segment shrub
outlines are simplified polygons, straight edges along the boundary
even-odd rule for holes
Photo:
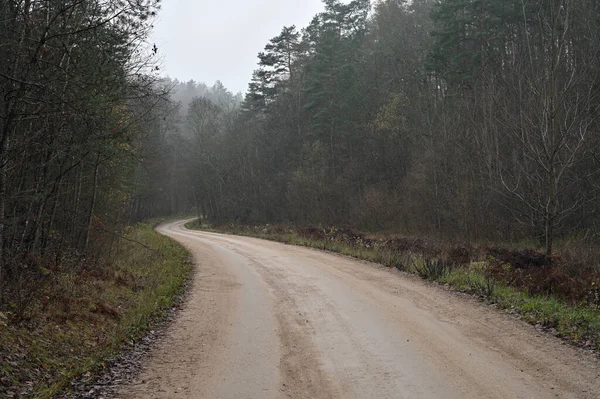
[[[419,262],[415,262],[414,267],[420,277],[433,280],[439,280],[448,274],[450,269],[446,260],[438,258],[426,258]]]

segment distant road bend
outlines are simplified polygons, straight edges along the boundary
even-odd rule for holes
[[[593,354],[568,346],[512,317],[493,310],[477,301],[392,270],[320,251],[250,238],[191,231],[184,228],[184,220],[161,225],[158,230],[186,246],[193,254],[198,265],[187,303],[153,353],[135,383],[123,388],[122,398],[208,398],[212,399],[275,398],[600,398],[600,365]]]

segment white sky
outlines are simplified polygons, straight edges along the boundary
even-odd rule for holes
[[[269,39],[278,35],[284,26],[295,25],[300,29],[308,25],[314,15],[324,10],[320,0],[162,0],[162,9],[155,24],[154,32],[150,40],[158,45],[163,74],[184,81],[192,79],[212,85],[216,80],[221,80],[225,86],[234,93],[240,91],[245,92],[253,71],[256,67],[258,52],[263,50]]]

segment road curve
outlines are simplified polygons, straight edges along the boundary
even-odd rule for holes
[[[123,398],[379,398],[600,398],[600,364],[594,354],[568,346],[512,317],[492,309],[474,300],[387,268],[320,251],[250,238],[193,231],[184,228],[184,220],[161,225],[158,230],[186,246],[195,257],[197,268],[186,305],[152,354],[135,382],[122,389]]]

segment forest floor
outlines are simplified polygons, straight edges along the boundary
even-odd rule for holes
[[[122,387],[119,398],[367,398],[430,397],[459,398],[596,398],[600,388],[600,363],[594,352],[569,345],[557,338],[543,333],[511,315],[493,309],[472,296],[453,291],[397,269],[322,251],[253,238],[187,230],[184,221],[162,224],[159,231],[180,242],[195,256],[197,268],[185,305],[151,353],[136,381]]]
[[[188,253],[183,247],[155,231],[151,222],[129,227],[108,256],[88,261],[81,267],[57,266],[46,283],[39,286],[35,294],[30,297],[25,312],[17,315],[15,303],[0,313],[0,398],[17,398],[26,397],[47,398],[56,396],[69,397],[69,393],[62,390],[70,387],[74,378],[79,377],[77,388],[86,387],[85,381],[95,381],[98,373],[110,368],[112,359],[124,350],[148,344],[160,320],[169,315],[191,274],[192,268]],[[79,392],[74,397],[85,397]]]

